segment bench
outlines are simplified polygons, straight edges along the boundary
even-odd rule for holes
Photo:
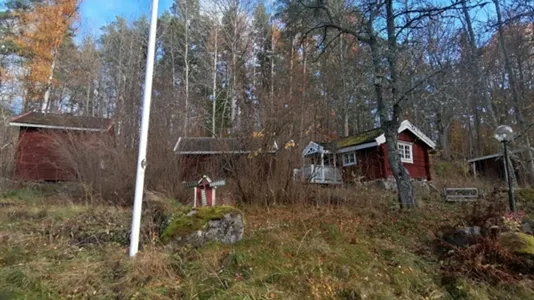
[[[444,191],[443,191],[446,203],[447,202],[473,202],[478,200],[479,198],[479,193],[478,188],[444,188]]]

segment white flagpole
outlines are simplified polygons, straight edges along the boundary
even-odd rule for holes
[[[137,254],[139,243],[140,228],[142,209],[142,205],[146,164],[146,157],[149,122],[152,90],[153,74],[155,55],[156,35],[158,12],[158,0],[152,0],[150,31],[146,67],[142,116],[141,132],[139,146],[137,171],[133,212],[131,228],[130,250],[129,253],[132,258]]]

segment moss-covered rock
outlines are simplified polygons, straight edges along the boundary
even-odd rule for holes
[[[244,221],[243,212],[236,208],[229,206],[219,206],[207,207],[187,208],[180,208],[175,211],[169,219],[166,226],[161,235],[161,241],[165,243],[180,244],[192,244],[196,246],[201,245],[209,241],[217,241],[222,243],[231,244],[241,240],[244,230]]]
[[[510,252],[518,254],[531,256],[534,257],[534,236],[519,232],[508,232],[500,235],[499,240],[503,247]]]

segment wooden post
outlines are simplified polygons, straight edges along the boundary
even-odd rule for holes
[[[197,187],[194,187],[194,206],[192,207],[197,207]]]
[[[503,154],[503,162],[505,173],[505,181],[507,184],[508,180],[508,166],[507,161],[505,156]]]
[[[472,164],[472,169],[474,176],[475,179],[477,176],[476,168],[476,164],[474,161]]]
[[[323,184],[325,180],[324,175],[325,177],[324,166],[324,151],[322,151],[321,154],[321,171],[322,178],[321,180]]]

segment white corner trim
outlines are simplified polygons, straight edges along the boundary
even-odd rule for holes
[[[324,148],[320,145],[313,141],[311,141],[304,149],[302,152],[302,156],[305,157],[308,155],[306,153],[312,148],[318,149],[317,150],[317,151],[313,153],[320,153],[324,151]]]
[[[209,182],[207,183],[210,183],[213,181],[210,179],[211,178],[207,176],[203,176],[198,182],[199,185],[203,180],[204,179],[205,179]]]
[[[429,146],[430,148],[435,149],[436,145],[434,141],[433,141],[420,130],[407,120],[406,120],[401,123],[400,129],[399,127],[398,133],[400,133],[405,130],[409,130],[410,131]]]
[[[381,135],[375,139],[377,145],[380,145],[385,143],[386,142],[385,135],[383,134]]]
[[[421,131],[407,120],[404,120],[401,124],[398,130],[398,134],[406,130],[408,130],[414,134],[415,136],[421,140],[432,149],[435,149],[436,145],[434,141],[433,141]],[[377,144],[380,145],[386,142],[386,139],[384,134],[381,135],[375,139]]]
[[[176,152],[177,149],[179,144],[181,141],[182,137],[179,137],[178,140],[173,149],[173,152]]]

